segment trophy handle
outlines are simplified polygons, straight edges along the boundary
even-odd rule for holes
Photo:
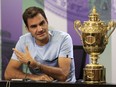
[[[116,22],[110,21],[108,24],[107,30],[111,30],[112,28],[112,30],[109,34],[107,38],[109,39],[109,38],[114,31],[116,27]]]
[[[80,27],[82,26],[80,21],[79,20],[75,20],[77,21],[74,21],[74,28],[79,36],[80,36],[80,37],[82,41],[82,33],[80,31]]]

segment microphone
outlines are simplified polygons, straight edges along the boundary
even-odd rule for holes
[[[31,62],[29,60],[27,63],[26,70],[25,74],[26,74],[24,79],[22,80],[24,81],[28,81],[30,79],[27,78],[27,74],[28,68]]]

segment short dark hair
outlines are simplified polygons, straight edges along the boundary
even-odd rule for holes
[[[28,27],[27,20],[28,18],[32,18],[36,16],[36,15],[40,13],[45,19],[48,23],[47,18],[44,11],[42,11],[44,10],[38,7],[34,7],[36,6],[27,8],[23,14],[23,20],[26,26]]]

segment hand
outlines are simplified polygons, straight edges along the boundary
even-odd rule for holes
[[[27,64],[29,60],[31,63],[32,64],[37,62],[32,58],[32,55],[31,57],[30,53],[28,49],[28,46],[26,46],[25,51],[24,53],[19,51],[15,48],[13,48],[14,51],[17,57],[21,63],[26,64]]]
[[[45,74],[40,74],[42,75],[36,75],[30,78],[31,80],[38,81],[51,81],[55,80],[51,77]]]

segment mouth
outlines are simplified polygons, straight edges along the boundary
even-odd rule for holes
[[[40,32],[42,33],[38,33],[37,36],[41,37],[45,35],[45,32]]]

